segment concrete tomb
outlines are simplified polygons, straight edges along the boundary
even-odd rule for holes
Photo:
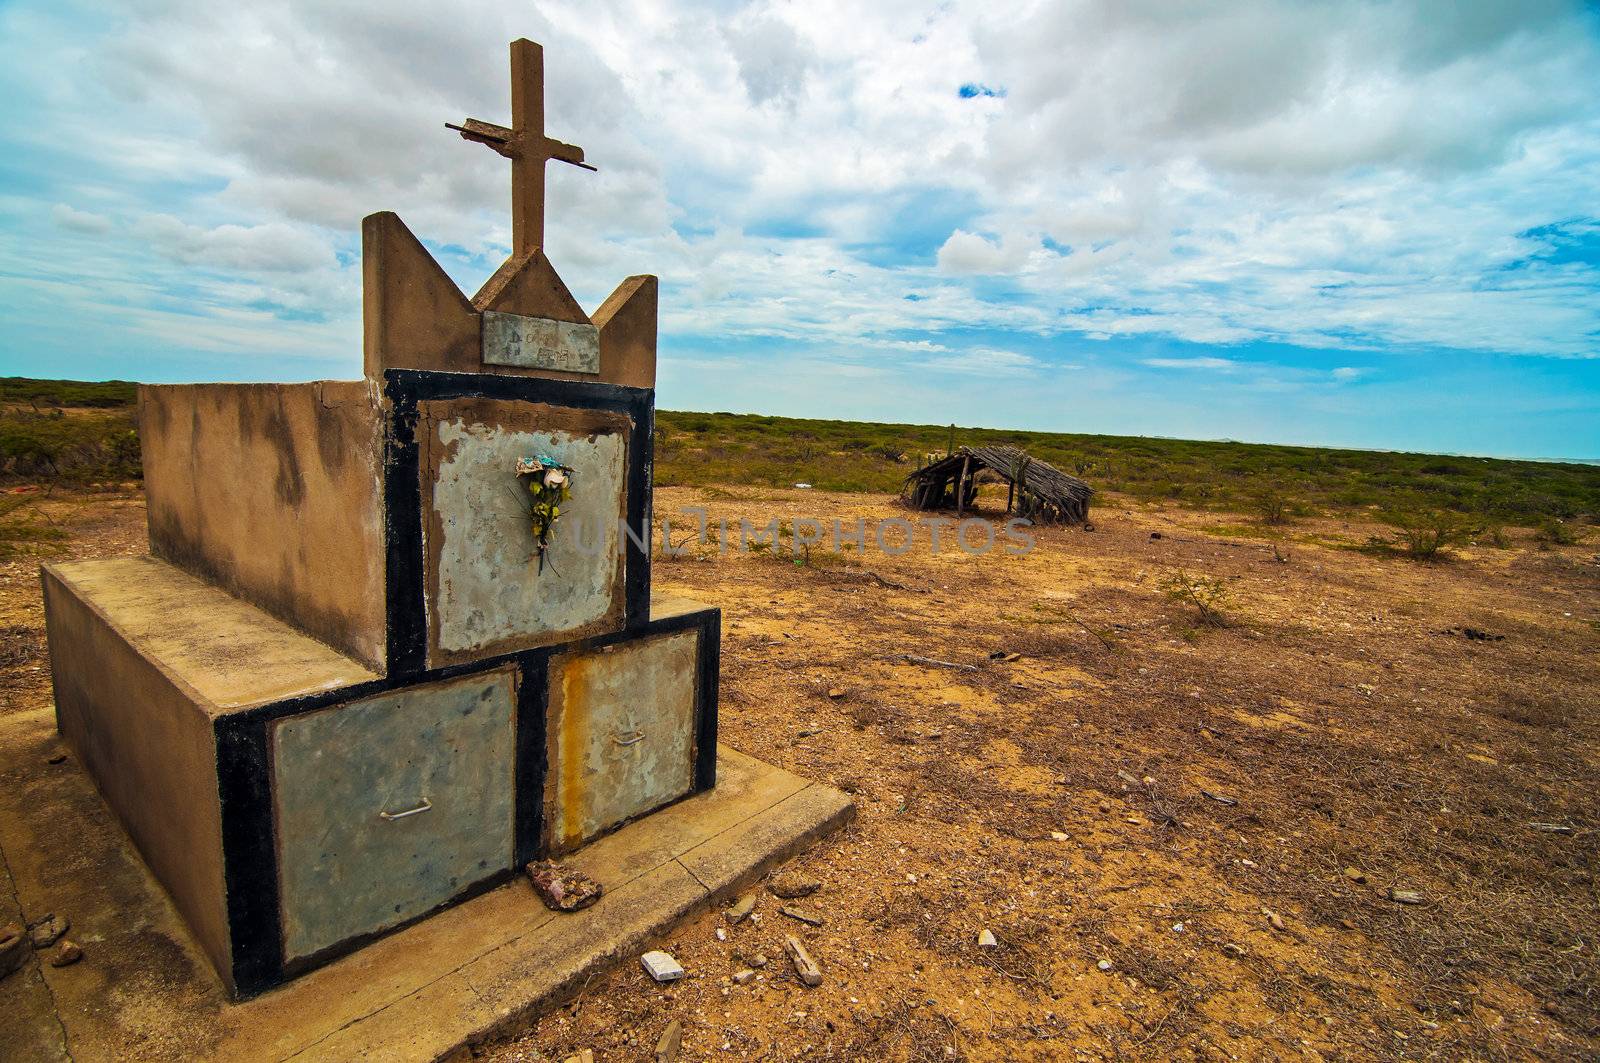
[[[142,386],[140,396],[150,555],[47,565],[42,574],[59,728],[235,997],[249,997],[503,881],[530,861],[568,853],[621,825],[715,784],[720,611],[690,602],[651,598],[649,546],[657,285],[655,277],[629,277],[591,316],[570,295],[542,250],[544,165],[550,158],[586,167],[581,150],[544,136],[541,48],[513,43],[513,126],[470,121],[454,129],[513,160],[513,256],[468,300],[393,213],[364,219],[364,381],[290,384]]]

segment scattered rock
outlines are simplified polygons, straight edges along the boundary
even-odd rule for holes
[[[757,976],[756,970],[752,968],[745,968],[735,973],[732,977],[732,981],[737,985],[744,986],[749,984],[754,981]]]
[[[1284,920],[1279,914],[1272,910],[1263,908],[1262,912],[1265,916],[1269,924],[1274,930],[1283,931],[1287,928]]]
[[[785,947],[790,957],[796,973],[802,983],[808,987],[815,988],[821,984],[823,977],[819,967],[798,939],[791,935],[785,938]]]
[[[1102,959],[1097,962],[1097,969],[1103,972],[1109,972],[1113,966],[1110,960]]]
[[[718,941],[727,941],[727,933],[725,929],[719,926],[715,931],[715,935]]]
[[[1351,866],[1343,869],[1343,877],[1348,880],[1355,883],[1365,883],[1367,879],[1366,873],[1355,867]]]
[[[794,872],[787,872],[775,876],[768,882],[768,888],[774,895],[784,899],[796,899],[809,896],[819,890],[821,885],[819,880]]]
[[[1339,919],[1339,924],[1341,928],[1347,931],[1353,931],[1357,929],[1353,922],[1346,918]]]
[[[1109,813],[1111,810],[1110,802],[1102,801],[1098,803],[1098,810],[1102,813]]]
[[[1125,822],[1131,825],[1142,825],[1142,820],[1136,816],[1129,816],[1125,818]]]
[[[827,695],[830,699],[838,699],[844,697],[847,692],[842,688],[835,687],[828,690]]]
[[[1473,627],[1452,627],[1440,631],[1439,634],[1449,636],[1458,636],[1473,641],[1504,641],[1505,635],[1495,634]]]
[[[649,951],[640,957],[641,963],[648,974],[657,982],[664,983],[676,981],[684,977],[685,971],[673,957],[663,951]]]
[[[780,913],[788,917],[814,927],[819,927],[823,925],[823,919],[815,914],[790,906],[781,906]]]
[[[589,907],[601,897],[603,891],[601,885],[582,873],[552,861],[538,861],[526,865],[525,872],[535,891],[549,909],[564,912],[575,912]]]
[[[10,974],[24,964],[31,950],[29,937],[24,927],[16,923],[11,923],[0,926],[0,979]]]
[[[655,1057],[656,1063],[674,1063],[678,1056],[681,1048],[682,1032],[682,1024],[680,1020],[674,1018],[668,1025],[659,1038],[655,1047]]]
[[[1574,834],[1574,829],[1571,825],[1543,822],[1530,822],[1527,826],[1536,831],[1557,834]]]
[[[943,732],[939,730],[929,731],[926,737],[928,740],[935,741],[942,739],[943,736]]]
[[[1012,662],[1018,660],[1022,657],[1022,653],[997,650],[989,654],[989,659],[1002,662]]]
[[[803,739],[809,738],[823,733],[823,728],[817,727],[803,729],[797,732],[797,739]]]
[[[1229,943],[1222,945],[1222,951],[1226,954],[1237,959],[1243,958],[1246,954],[1243,947],[1235,943]]]
[[[1061,831],[1051,831],[1051,837],[1054,841],[1063,842],[1070,840],[1070,835]]]
[[[79,961],[83,955],[83,951],[80,946],[68,939],[62,939],[50,959],[51,966],[59,968],[71,965]]]
[[[978,947],[992,949],[998,947],[998,942],[995,936],[991,930],[985,928],[978,933],[977,940]]]
[[[770,960],[763,954],[758,953],[748,961],[750,966],[758,970],[763,969],[769,964]]]
[[[1407,905],[1422,905],[1425,901],[1424,895],[1419,891],[1390,888],[1387,893],[1388,899],[1396,903]]]
[[[66,754],[63,752],[56,752],[51,754],[46,758],[47,764],[54,765],[58,765],[62,763],[66,760]]]
[[[725,910],[724,915],[729,923],[736,925],[748,918],[755,909],[758,899],[758,895],[754,890],[739,897],[731,907]]]
[[[33,948],[42,950],[53,944],[70,929],[70,919],[51,913],[29,927],[29,935]]]
[[[585,1048],[573,1055],[566,1057],[564,1063],[594,1063],[595,1059],[594,1053],[592,1049]]]
[[[1163,534],[1158,531],[1152,531],[1150,534],[1150,539],[1155,540],[1159,540],[1163,538]]]

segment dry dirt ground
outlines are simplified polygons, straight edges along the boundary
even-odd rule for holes
[[[756,919],[733,927],[708,912],[660,942],[690,973],[682,983],[658,987],[630,960],[517,1038],[481,1049],[493,1061],[560,1059],[588,1047],[599,1061],[649,1059],[665,1025],[682,1020],[683,1059],[1042,1060],[1081,1058],[1595,1058],[1600,1052],[1597,867],[1600,820],[1600,569],[1593,544],[1542,549],[1523,536],[1506,549],[1464,547],[1451,562],[1426,564],[1350,551],[1374,529],[1330,519],[1294,523],[1280,552],[1215,515],[1101,498],[1093,530],[1044,530],[1030,555],[930,553],[924,533],[902,557],[813,550],[810,563],[696,547],[656,565],[656,584],[723,608],[722,739],[739,749],[854,794],[857,822],[790,865],[822,882],[816,895],[789,903],[762,892]],[[0,693],[12,710],[49,699],[34,558],[0,564]],[[910,516],[883,497],[737,488],[660,490],[657,517],[699,504],[719,518],[878,519]],[[133,552],[142,544],[142,503],[132,494],[48,502],[74,557]],[[1209,626],[1165,589],[1175,572],[1219,581],[1224,626]],[[783,956],[784,935],[798,934],[825,970],[820,989],[801,986]],[[749,986],[729,978],[758,953],[771,959]],[[785,902],[822,916],[815,929],[779,914]],[[1396,903],[1390,889],[1420,893],[1421,904]],[[914,663],[905,654],[968,667]]]

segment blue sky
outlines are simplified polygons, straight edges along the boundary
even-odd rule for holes
[[[499,5],[167,0],[132,4],[3,0],[0,16],[0,374],[175,380],[354,378],[360,372],[360,217],[395,209],[470,293],[507,253],[509,176],[503,160],[444,131],[443,121],[508,119],[506,41],[523,34],[546,44],[549,132],[585,147],[599,174],[552,165],[548,251],[582,302],[592,308],[627,274],[651,271],[663,278],[660,405],[679,408],[1567,458],[1600,458],[1600,15],[1570,3],[1148,2],[787,4],[569,3]]]

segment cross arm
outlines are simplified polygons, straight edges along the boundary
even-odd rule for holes
[[[446,128],[457,131],[466,140],[487,145],[504,157],[515,158],[517,149],[517,137],[512,129],[469,118],[461,125],[445,123]]]

